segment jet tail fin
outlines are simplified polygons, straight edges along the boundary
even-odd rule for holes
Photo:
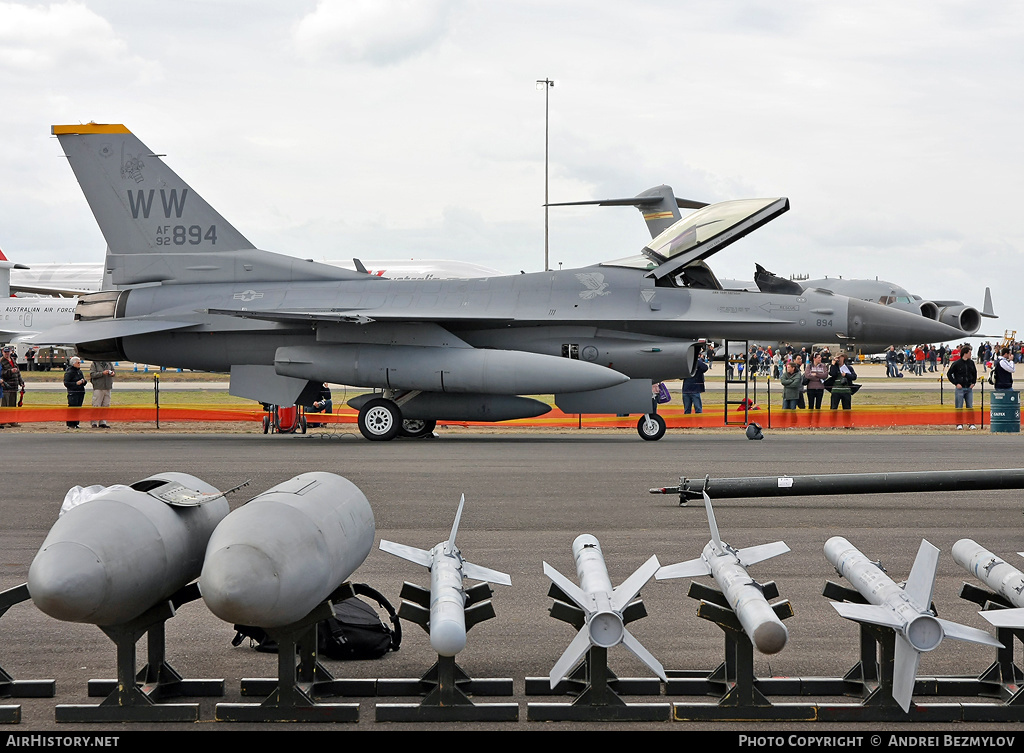
[[[987,318],[999,318],[994,312],[992,300],[991,291],[989,287],[986,287],[985,292],[983,308],[981,315]]]
[[[708,205],[708,203],[675,197],[673,189],[667,185],[660,185],[646,190],[632,198],[611,199],[573,202],[549,203],[548,206],[576,206],[587,205],[610,206],[636,206],[643,216],[652,238],[656,237],[666,229],[682,218],[679,208],[698,209]]]
[[[355,272],[259,250],[131,132],[125,126],[91,123],[83,125],[56,125],[52,127],[77,178],[107,244],[106,266],[115,285],[154,283],[293,281],[323,279],[354,279],[362,276]]]

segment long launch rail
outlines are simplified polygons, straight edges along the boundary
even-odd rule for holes
[[[678,486],[649,489],[651,494],[678,494],[681,507],[689,500],[701,499],[705,491],[712,499],[735,498],[804,496],[825,495],[996,490],[1024,488],[1024,469],[987,469],[939,471],[850,474],[822,474],[818,475],[749,477],[714,479],[707,477],[696,479],[681,477]]]

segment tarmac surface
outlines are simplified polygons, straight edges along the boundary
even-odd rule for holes
[[[1022,435],[974,433],[911,435],[841,431],[806,434],[768,433],[765,441],[749,442],[740,431],[702,436],[670,432],[661,442],[643,442],[631,431],[602,434],[474,434],[375,444],[354,436],[120,434],[116,431],[100,434],[22,434],[5,437],[3,488],[0,498],[0,590],[25,582],[28,568],[71,485],[129,483],[165,469],[191,473],[224,490],[251,478],[248,489],[231,497],[232,507],[302,471],[323,470],[346,476],[362,489],[372,504],[379,538],[427,549],[448,536],[460,493],[468,498],[457,541],[467,560],[512,574],[513,587],[493,586],[496,618],[475,626],[458,662],[473,678],[513,677],[513,698],[476,698],[477,702],[519,703],[519,723],[376,723],[373,699],[360,699],[360,721],[341,730],[727,730],[820,732],[845,725],[802,723],[540,723],[527,721],[527,702],[567,701],[571,698],[526,697],[523,677],[545,676],[575,634],[569,626],[550,617],[543,560],[575,581],[570,542],[582,532],[599,538],[615,586],[655,553],[664,565],[697,557],[710,537],[702,504],[679,508],[676,497],[649,495],[648,488],[676,484],[680,475],[719,477],[1004,468],[1021,466]],[[838,616],[820,591],[828,578],[844,584],[822,555],[825,539],[840,534],[884,566],[897,583],[906,577],[923,536],[942,550],[934,598],[940,617],[987,629],[975,606],[956,597],[963,580],[981,586],[952,562],[952,543],[967,536],[1022,568],[1022,493],[1013,491],[720,500],[715,507],[723,540],[739,548],[783,539],[793,551],[750,568],[756,580],[774,580],[794,609],[787,648],[771,658],[754,653],[757,676],[840,676],[858,660],[858,627]],[[0,699],[0,704],[21,704],[22,724],[0,726],[4,733],[50,730],[70,731],[335,729],[332,725],[214,723],[215,702],[253,702],[240,696],[239,678],[274,676],[276,657],[229,645],[235,630],[212,615],[200,601],[184,605],[168,624],[168,660],[183,676],[225,678],[226,697],[201,700],[200,724],[56,724],[55,704],[100,702],[85,695],[88,679],[115,676],[115,647],[95,626],[56,622],[28,603],[14,605],[0,621],[0,666],[18,680],[55,678],[56,699]],[[687,580],[651,583],[641,592],[649,615],[628,628],[668,669],[712,669],[722,661],[721,629],[695,616],[697,602],[686,598]],[[434,661],[425,632],[404,622],[402,649],[379,660],[327,664],[336,677],[384,678],[419,677]],[[429,587],[428,571],[378,550],[376,546],[353,579],[375,586],[397,606],[403,580]],[[919,675],[976,676],[994,660],[992,649],[946,640],[922,660]],[[1019,729],[1019,724],[845,724],[851,730]],[[650,676],[649,671],[621,646],[609,651],[609,664],[619,676]],[[709,697],[626,700],[712,702]]]

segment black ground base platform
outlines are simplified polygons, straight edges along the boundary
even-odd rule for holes
[[[187,695],[224,695],[224,680],[185,681],[165,660],[166,621],[172,617],[179,606],[200,597],[198,586],[190,584],[136,618],[124,624],[98,627],[115,643],[117,651],[117,681],[92,680],[89,684],[89,695],[107,695],[99,705],[57,705],[54,718],[58,722],[83,722],[102,723],[125,722],[193,722],[199,719],[199,704],[176,704],[158,703],[164,699],[186,695],[186,690],[198,690]],[[136,673],[136,644],[143,634],[148,634],[148,665]]]
[[[617,706],[560,704],[550,703],[530,703],[527,707],[527,717],[529,721],[596,721],[605,722],[628,721],[633,722],[656,721],[670,721],[672,717],[671,703],[650,703],[624,704]]]
[[[256,679],[243,680],[243,695],[253,695],[258,692],[265,697],[261,703],[245,704],[216,704],[215,720],[227,722],[357,722],[359,718],[359,704],[325,704],[317,701],[320,697],[344,695],[373,695],[373,681],[336,680],[317,659],[317,624],[333,614],[332,603],[354,596],[351,586],[346,583],[341,586],[321,604],[300,620],[290,625],[274,628],[264,628],[267,634],[278,643],[278,680]]]
[[[468,695],[512,696],[514,690],[512,678],[494,678],[473,680],[457,664],[454,657],[438,656],[438,661],[418,680],[410,679],[378,680],[378,694],[382,696],[424,696],[420,704],[377,704],[375,720],[396,722],[439,721],[519,721],[519,708],[517,703],[497,704],[474,703]]]
[[[0,666],[0,698],[51,698],[55,696],[56,689],[54,680],[16,680]],[[22,584],[0,593],[0,618],[4,615],[11,606],[29,600],[30,596],[26,584]],[[19,723],[21,718],[21,707],[17,705],[1,705],[0,710],[0,723],[9,724]]]
[[[556,693],[578,693],[572,703],[530,703],[527,707],[527,718],[531,721],[670,721],[672,708],[670,703],[627,703],[619,696],[619,688],[628,688],[657,696],[661,694],[661,681],[657,678],[618,679],[607,667],[607,648],[591,646],[584,659],[569,676],[560,682],[552,690],[549,678],[527,678],[527,695],[533,689],[549,694]]]

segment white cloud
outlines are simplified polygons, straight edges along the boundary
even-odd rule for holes
[[[364,62],[376,65],[390,65],[415,56],[440,42],[449,31],[451,19],[460,2],[453,0],[321,0],[314,11],[302,19],[295,27],[293,40],[299,54],[309,60],[336,59],[342,62]]]
[[[79,2],[66,2],[61,4],[33,5],[14,3],[0,3],[0,70],[11,74],[35,76],[64,70],[71,76],[88,68],[118,64],[125,65],[124,70],[137,72],[139,60],[131,59],[127,43],[118,37],[110,23]]]

